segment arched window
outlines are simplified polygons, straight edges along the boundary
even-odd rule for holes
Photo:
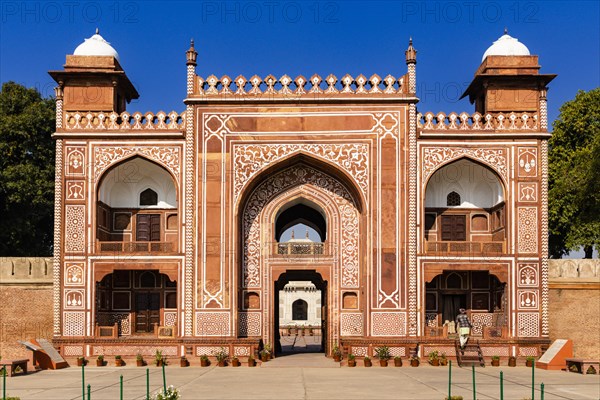
[[[297,299],[299,300],[294,301],[292,305],[292,312],[293,320],[307,320],[308,318],[307,313],[308,309],[308,305],[307,302],[301,299]]]
[[[453,191],[447,195],[447,206],[460,206],[461,204],[461,198],[459,194],[457,192]]]
[[[158,203],[158,196],[156,192],[149,188],[140,193],[140,206],[148,206],[157,205]]]

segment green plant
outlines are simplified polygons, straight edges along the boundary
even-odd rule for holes
[[[445,397],[445,400],[463,400],[463,396],[458,395],[454,395],[454,396],[449,397],[451,398]]]
[[[226,361],[229,357],[229,355],[227,351],[224,347],[221,347],[215,354],[215,356],[218,362]]]
[[[354,361],[355,359],[355,355],[350,353],[348,356],[348,360],[350,361]]]
[[[395,355],[394,360],[401,360],[402,359],[401,356],[396,356]]]
[[[163,355],[161,350],[156,350],[155,355],[155,363],[157,366],[162,362],[163,365],[167,365],[167,360],[166,356]]]
[[[76,359],[81,360],[85,361],[86,360],[84,356],[81,356]]]
[[[120,360],[123,358],[119,355],[116,355],[115,358],[115,360]]]
[[[181,397],[177,389],[172,386],[169,386],[165,392],[161,390],[157,392],[153,395],[152,400],[177,400]]]
[[[102,361],[104,360],[104,356],[102,355],[98,355],[97,358],[98,361]]]
[[[138,353],[136,356],[136,361],[143,361],[143,358],[142,354]]]
[[[441,359],[444,360],[448,359],[447,358],[446,354],[445,353],[444,351],[441,355]]]
[[[532,362],[535,361],[535,357],[531,356],[527,356],[529,357],[526,357],[526,361]]]
[[[364,359],[365,363],[366,362],[372,361],[371,360],[369,356],[365,356]]]
[[[391,354],[389,347],[384,345],[375,349],[376,356],[381,360],[388,360],[392,357]]]
[[[499,361],[500,359],[500,357],[496,355],[494,355],[493,357],[492,355],[492,360],[495,361]]]
[[[205,361],[205,362],[209,360],[208,356],[206,355],[201,355],[200,359],[202,360],[200,361]]]
[[[333,346],[332,352],[332,356],[335,357],[341,357],[342,355],[342,353],[338,345],[337,344]]]
[[[430,362],[434,361],[439,359],[439,352],[436,350],[432,351],[431,351],[428,356]]]

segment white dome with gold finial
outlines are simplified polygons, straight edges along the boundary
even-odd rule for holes
[[[489,47],[485,52],[482,58],[482,62],[488,56],[525,56],[530,55],[529,49],[522,43],[519,40],[508,35],[506,28],[504,34]]]
[[[78,46],[73,53],[73,55],[88,56],[113,56],[119,61],[119,56],[116,50],[99,34],[99,30],[97,28],[95,33],[92,37],[85,39],[83,43]]]

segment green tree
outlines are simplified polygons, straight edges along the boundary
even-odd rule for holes
[[[549,141],[549,207],[550,253],[552,257],[558,258],[572,251],[583,247],[586,259],[592,257],[594,247],[600,248],[600,87],[587,92],[579,91],[574,100],[565,103],[560,109],[560,115],[553,125],[554,129],[552,137]]]
[[[54,141],[51,136],[55,128],[55,100],[50,98],[44,99],[36,89],[25,87],[14,82],[5,82],[0,93],[0,256],[46,256],[52,254],[53,234],[54,169]]]

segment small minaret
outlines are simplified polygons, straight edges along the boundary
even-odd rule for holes
[[[414,48],[412,42],[412,37],[409,37],[409,45],[405,53],[406,62],[408,71],[409,81],[409,93],[416,94],[416,61],[417,63],[416,56],[417,52]]]
[[[95,35],[87,39],[75,49],[72,55],[67,55],[64,70],[48,72],[59,85],[56,91],[57,98],[62,97],[62,112],[115,112],[120,113],[125,111],[127,102],[138,98],[139,94],[125,73],[119,62],[119,56],[115,49],[100,35],[97,28]],[[60,124],[57,117],[57,126],[62,125]]]
[[[194,45],[194,41],[195,40],[191,39],[190,44],[190,48],[186,51],[186,55],[187,63],[186,61],[187,71],[187,95],[193,94],[194,90],[194,81],[197,55],[198,54],[195,50]]]

